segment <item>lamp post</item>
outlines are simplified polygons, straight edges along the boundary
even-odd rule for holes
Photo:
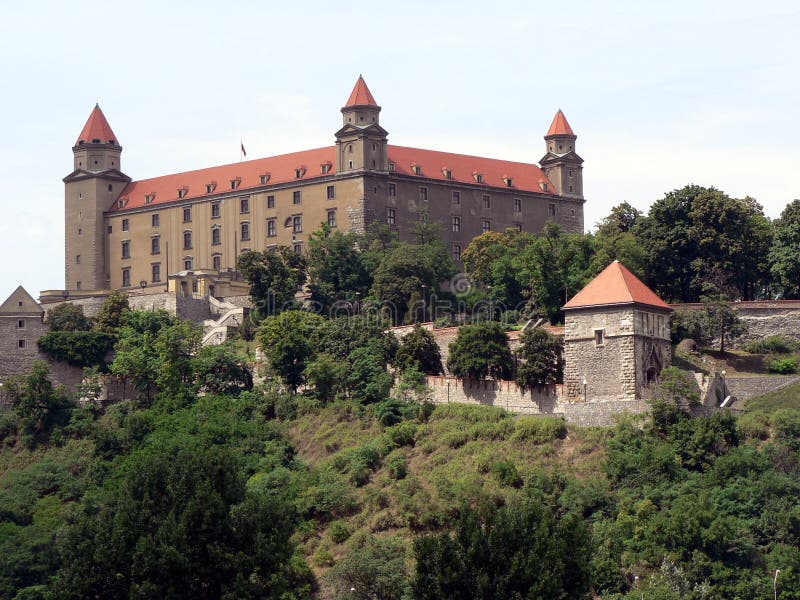
[[[426,298],[425,294],[427,286],[426,284],[421,284],[422,293],[423,311],[422,318],[422,322],[426,322],[426,313],[427,307]]]
[[[139,284],[143,294],[144,294],[144,291],[147,286],[147,281],[145,280],[141,280]]]
[[[355,309],[356,315],[358,315],[360,311],[360,298],[361,292],[357,291],[355,293],[356,298],[356,302]]]
[[[773,585],[774,596],[774,600],[777,600],[777,583],[778,575],[781,571],[780,569],[776,569],[775,571]]]
[[[584,395],[584,401],[586,404],[587,400],[587,380],[585,375],[582,380],[582,383]]]

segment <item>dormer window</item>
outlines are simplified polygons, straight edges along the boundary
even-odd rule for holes
[[[299,179],[303,177],[304,176],[306,172],[306,168],[301,166],[295,169],[295,178]]]
[[[540,184],[540,186],[543,192],[547,192],[549,191],[549,187],[547,182],[541,181]]]
[[[394,172],[395,170],[395,163],[393,162],[389,162],[388,165],[388,171],[390,172]]]
[[[230,181],[231,189],[236,189],[240,186],[241,182],[241,179],[242,178],[238,177]]]
[[[445,178],[452,181],[453,177],[452,170],[449,169],[445,167],[442,171]]]
[[[150,204],[152,203],[154,199],[156,194],[155,193],[145,194],[145,203],[149,205]]]
[[[326,174],[330,173],[331,167],[332,166],[330,162],[326,162],[326,163],[321,164],[321,172],[322,174]]]
[[[118,202],[118,206],[120,209],[125,207],[128,201],[128,199],[126,198],[120,198]]]
[[[271,173],[267,172],[268,173],[261,174],[260,177],[260,183],[262,184],[267,184],[271,177]]]
[[[177,190],[178,198],[181,199],[186,197],[188,193],[188,187],[182,187]]]
[[[478,172],[474,172],[472,173],[474,180],[478,183],[483,183],[483,174],[482,174]]]
[[[215,182],[211,182],[206,184],[206,193],[210,193],[209,194],[214,192],[217,185],[217,183]]]
[[[509,176],[505,175],[504,175],[502,179],[506,186],[507,187],[513,187],[513,178]]]
[[[422,167],[419,165],[412,163],[411,167],[414,174],[417,175],[422,175]]]

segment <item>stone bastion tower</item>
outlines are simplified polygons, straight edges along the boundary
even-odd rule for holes
[[[638,400],[648,397],[651,382],[656,381],[662,370],[671,365],[671,347],[669,319],[672,309],[620,262],[615,260],[565,305],[564,378],[566,400],[572,402],[615,400]]]

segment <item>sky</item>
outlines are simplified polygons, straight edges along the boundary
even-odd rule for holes
[[[585,225],[588,231],[617,204],[626,200],[644,212],[665,193],[691,183],[716,187],[735,197],[754,196],[772,219],[800,193],[800,54],[797,50],[800,10],[796,0],[586,1],[557,2],[527,1],[283,2],[267,1],[40,1],[6,3],[0,22],[0,201],[4,210],[0,225],[0,302],[20,284],[33,294],[64,286],[64,177],[73,169],[71,148],[97,101],[123,146],[122,170],[136,180],[237,161],[241,139],[251,159],[332,144],[341,119],[340,111],[360,73],[382,108],[381,123],[388,131],[390,143],[534,163],[545,154],[543,137],[557,109],[563,109],[578,138],[576,149],[584,159]]]

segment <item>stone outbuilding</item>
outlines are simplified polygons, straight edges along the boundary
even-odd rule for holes
[[[0,381],[7,376],[24,374],[28,372],[33,362],[41,357],[36,342],[47,330],[47,326],[44,322],[44,310],[23,287],[19,286],[0,306]]]
[[[638,400],[648,397],[651,383],[657,381],[662,370],[671,365],[670,314],[673,310],[619,261],[614,261],[565,305],[564,371],[565,401],[574,402],[612,400]]]

